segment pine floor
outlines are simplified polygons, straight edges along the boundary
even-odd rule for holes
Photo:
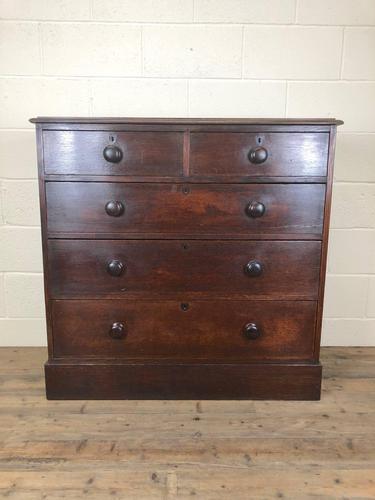
[[[324,378],[321,402],[186,401],[46,401],[44,394],[43,365],[46,355],[45,348],[0,348],[0,497],[23,500],[46,499],[181,499],[228,500],[285,498],[290,499],[375,499],[375,348],[326,348],[322,350]]]

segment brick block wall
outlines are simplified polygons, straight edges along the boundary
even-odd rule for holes
[[[42,345],[46,343],[43,302],[41,250],[34,131],[27,118],[37,115],[130,116],[307,117],[334,116],[345,121],[338,138],[323,336],[324,345],[375,345],[375,0],[32,0],[0,0],[0,345]]]

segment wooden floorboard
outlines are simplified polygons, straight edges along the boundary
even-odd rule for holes
[[[42,348],[0,348],[0,497],[23,500],[56,499],[177,499],[197,498],[205,500],[238,499],[375,499],[375,348],[322,348],[323,380],[322,400],[318,402],[240,401],[46,401],[44,393],[43,365],[47,351]]]

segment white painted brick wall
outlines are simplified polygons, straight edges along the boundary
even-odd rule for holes
[[[89,84],[87,80],[76,79],[37,77],[32,76],[28,77],[0,77],[0,128],[31,128],[28,119],[35,114],[44,115],[80,115],[84,116],[89,115],[90,104],[89,91]]]
[[[6,313],[9,318],[40,318],[44,316],[44,303],[43,280],[43,275],[35,273],[7,273],[5,276],[5,304]]]
[[[91,104],[91,111],[93,116],[140,116],[145,115],[145,110],[148,110],[148,115],[157,117],[162,116],[166,117],[171,116],[175,116],[182,117],[188,115],[188,82],[181,79],[128,79],[130,78],[121,79],[104,78],[90,80]]]
[[[156,25],[158,26],[145,26],[143,30],[143,71],[145,77],[198,78],[240,78],[242,67],[242,26],[203,26],[199,25],[169,26]]]
[[[0,257],[2,265],[2,271],[7,272],[42,272],[42,256],[40,230],[38,227],[20,227],[4,225],[0,228]]]
[[[370,276],[369,279],[369,284],[367,301],[366,306],[366,315],[371,318],[375,318],[375,276]]]
[[[40,21],[45,20],[67,21],[86,20],[91,20],[91,0],[14,0],[0,0],[0,18],[13,20],[15,19]]]
[[[375,0],[32,0],[0,0],[0,345],[42,345],[46,343],[43,303],[42,264],[36,179],[37,175],[34,131],[28,120],[33,115],[132,116],[304,117],[333,116],[346,120],[338,135],[327,284],[323,328],[323,343],[327,345],[375,345]]]
[[[375,136],[372,134],[362,134],[338,133],[337,141],[334,176],[336,182],[344,181],[351,182],[365,182],[370,183],[375,182],[375,167],[374,163],[375,155]]]
[[[0,179],[36,179],[36,160],[35,133],[32,129],[28,130],[12,130],[0,129]]]
[[[257,23],[272,24],[288,24],[294,22],[295,14],[295,0],[220,0],[194,0],[194,21],[204,23],[224,23],[253,24]]]
[[[5,291],[4,274],[0,274],[0,317],[4,317],[6,316],[5,297]]]
[[[244,31],[243,78],[264,79],[302,80],[327,79],[338,79],[340,75],[343,28],[329,27],[276,26],[272,27],[266,26],[247,26]]]
[[[353,81],[331,81],[327,82],[323,81],[305,81],[301,82],[289,82],[289,87],[287,107],[287,117],[320,116],[340,116],[345,120],[345,124],[341,128],[340,132],[348,131],[355,132],[374,132],[374,124],[375,82]]]
[[[335,183],[333,191],[333,202],[331,218],[331,228],[350,228],[354,229],[359,228],[370,228],[375,229],[375,184],[357,183]]]
[[[342,76],[344,79],[363,80],[375,80],[375,28],[357,28],[346,28],[345,33],[345,37],[342,67]]]
[[[297,0],[298,2],[296,13],[296,23],[301,24],[342,25],[375,25],[375,5],[373,0]]]
[[[138,26],[132,26],[121,24],[70,23],[49,23],[41,25],[41,41],[43,49],[43,64],[44,74],[49,75],[74,76],[123,76],[140,76],[142,68],[141,45],[142,28]]]
[[[38,189],[38,184],[36,180],[3,180],[2,185],[3,215],[3,221],[6,225],[17,226],[40,226],[40,215]]]
[[[231,80],[192,80],[189,84],[189,111],[191,116],[208,117],[229,117],[233,116],[242,117],[260,117],[283,116],[285,111],[286,87],[286,83],[281,81],[264,81],[242,80],[237,81]]]
[[[110,0],[106,1],[100,0],[92,0],[93,20],[123,22],[150,23],[176,23],[191,22],[193,19],[193,0],[132,0]]]
[[[29,23],[15,22],[13,23],[2,23],[1,27],[0,44],[0,74],[5,75],[9,74],[18,75],[39,74],[41,70],[41,56],[39,42],[39,32],[37,23]]]

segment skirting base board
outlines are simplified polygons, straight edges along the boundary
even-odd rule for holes
[[[320,400],[322,367],[319,363],[311,364],[178,364],[130,363],[111,361],[102,362],[66,360],[50,360],[45,365],[47,399],[189,399],[234,400],[243,399],[288,400]]]

